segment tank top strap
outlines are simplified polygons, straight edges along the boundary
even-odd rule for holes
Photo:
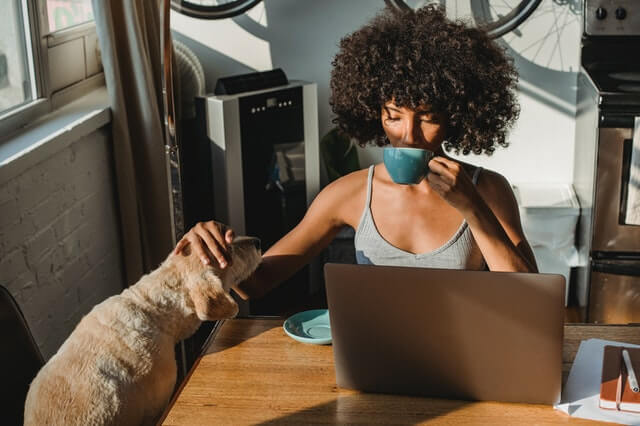
[[[472,182],[475,186],[477,184],[478,178],[483,168],[480,166],[476,167],[476,168],[472,177]]]
[[[366,199],[365,210],[370,207],[371,202],[372,186],[372,182],[374,171],[374,169],[375,165],[371,165],[369,168],[367,182],[367,190]]]

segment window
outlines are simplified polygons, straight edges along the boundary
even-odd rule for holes
[[[25,25],[24,12],[22,2],[17,0],[10,0],[0,17],[0,115],[18,107],[32,100],[36,94],[35,80],[32,74],[33,67],[30,59],[31,49],[30,39],[26,35],[30,33],[29,28]]]
[[[48,26],[49,32],[54,32],[84,23],[88,22],[93,20],[93,13],[91,4],[91,0],[46,0],[46,4],[48,21]]]
[[[92,7],[91,0],[0,0],[3,4],[0,20],[0,142],[16,130],[59,106],[79,97],[91,89],[104,83]]]

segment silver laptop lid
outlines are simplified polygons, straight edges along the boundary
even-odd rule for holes
[[[552,404],[560,400],[564,309],[564,279],[563,275],[489,272],[342,264],[325,264],[325,277],[331,325],[337,384],[341,387],[371,392],[406,394],[470,400],[484,400]]]

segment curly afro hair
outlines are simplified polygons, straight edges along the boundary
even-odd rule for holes
[[[340,49],[332,63],[330,104],[337,117],[332,121],[343,131],[357,140],[360,146],[372,143],[382,146],[389,143],[381,126],[381,109],[386,102],[393,100],[396,105],[414,109],[424,104],[444,118],[447,131],[443,148],[467,155],[471,152],[492,154],[496,145],[507,146],[505,135],[518,116],[519,109],[514,92],[518,77],[511,59],[505,55],[504,50],[481,30],[467,26],[462,22],[448,20],[442,9],[434,5],[428,5],[418,10],[398,11],[387,8],[369,23],[340,41]]]

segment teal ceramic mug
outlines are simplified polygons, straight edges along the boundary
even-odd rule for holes
[[[432,151],[418,148],[400,147],[385,147],[383,153],[383,159],[386,169],[394,182],[400,184],[416,184],[426,177],[429,172],[428,163],[435,155]]]

